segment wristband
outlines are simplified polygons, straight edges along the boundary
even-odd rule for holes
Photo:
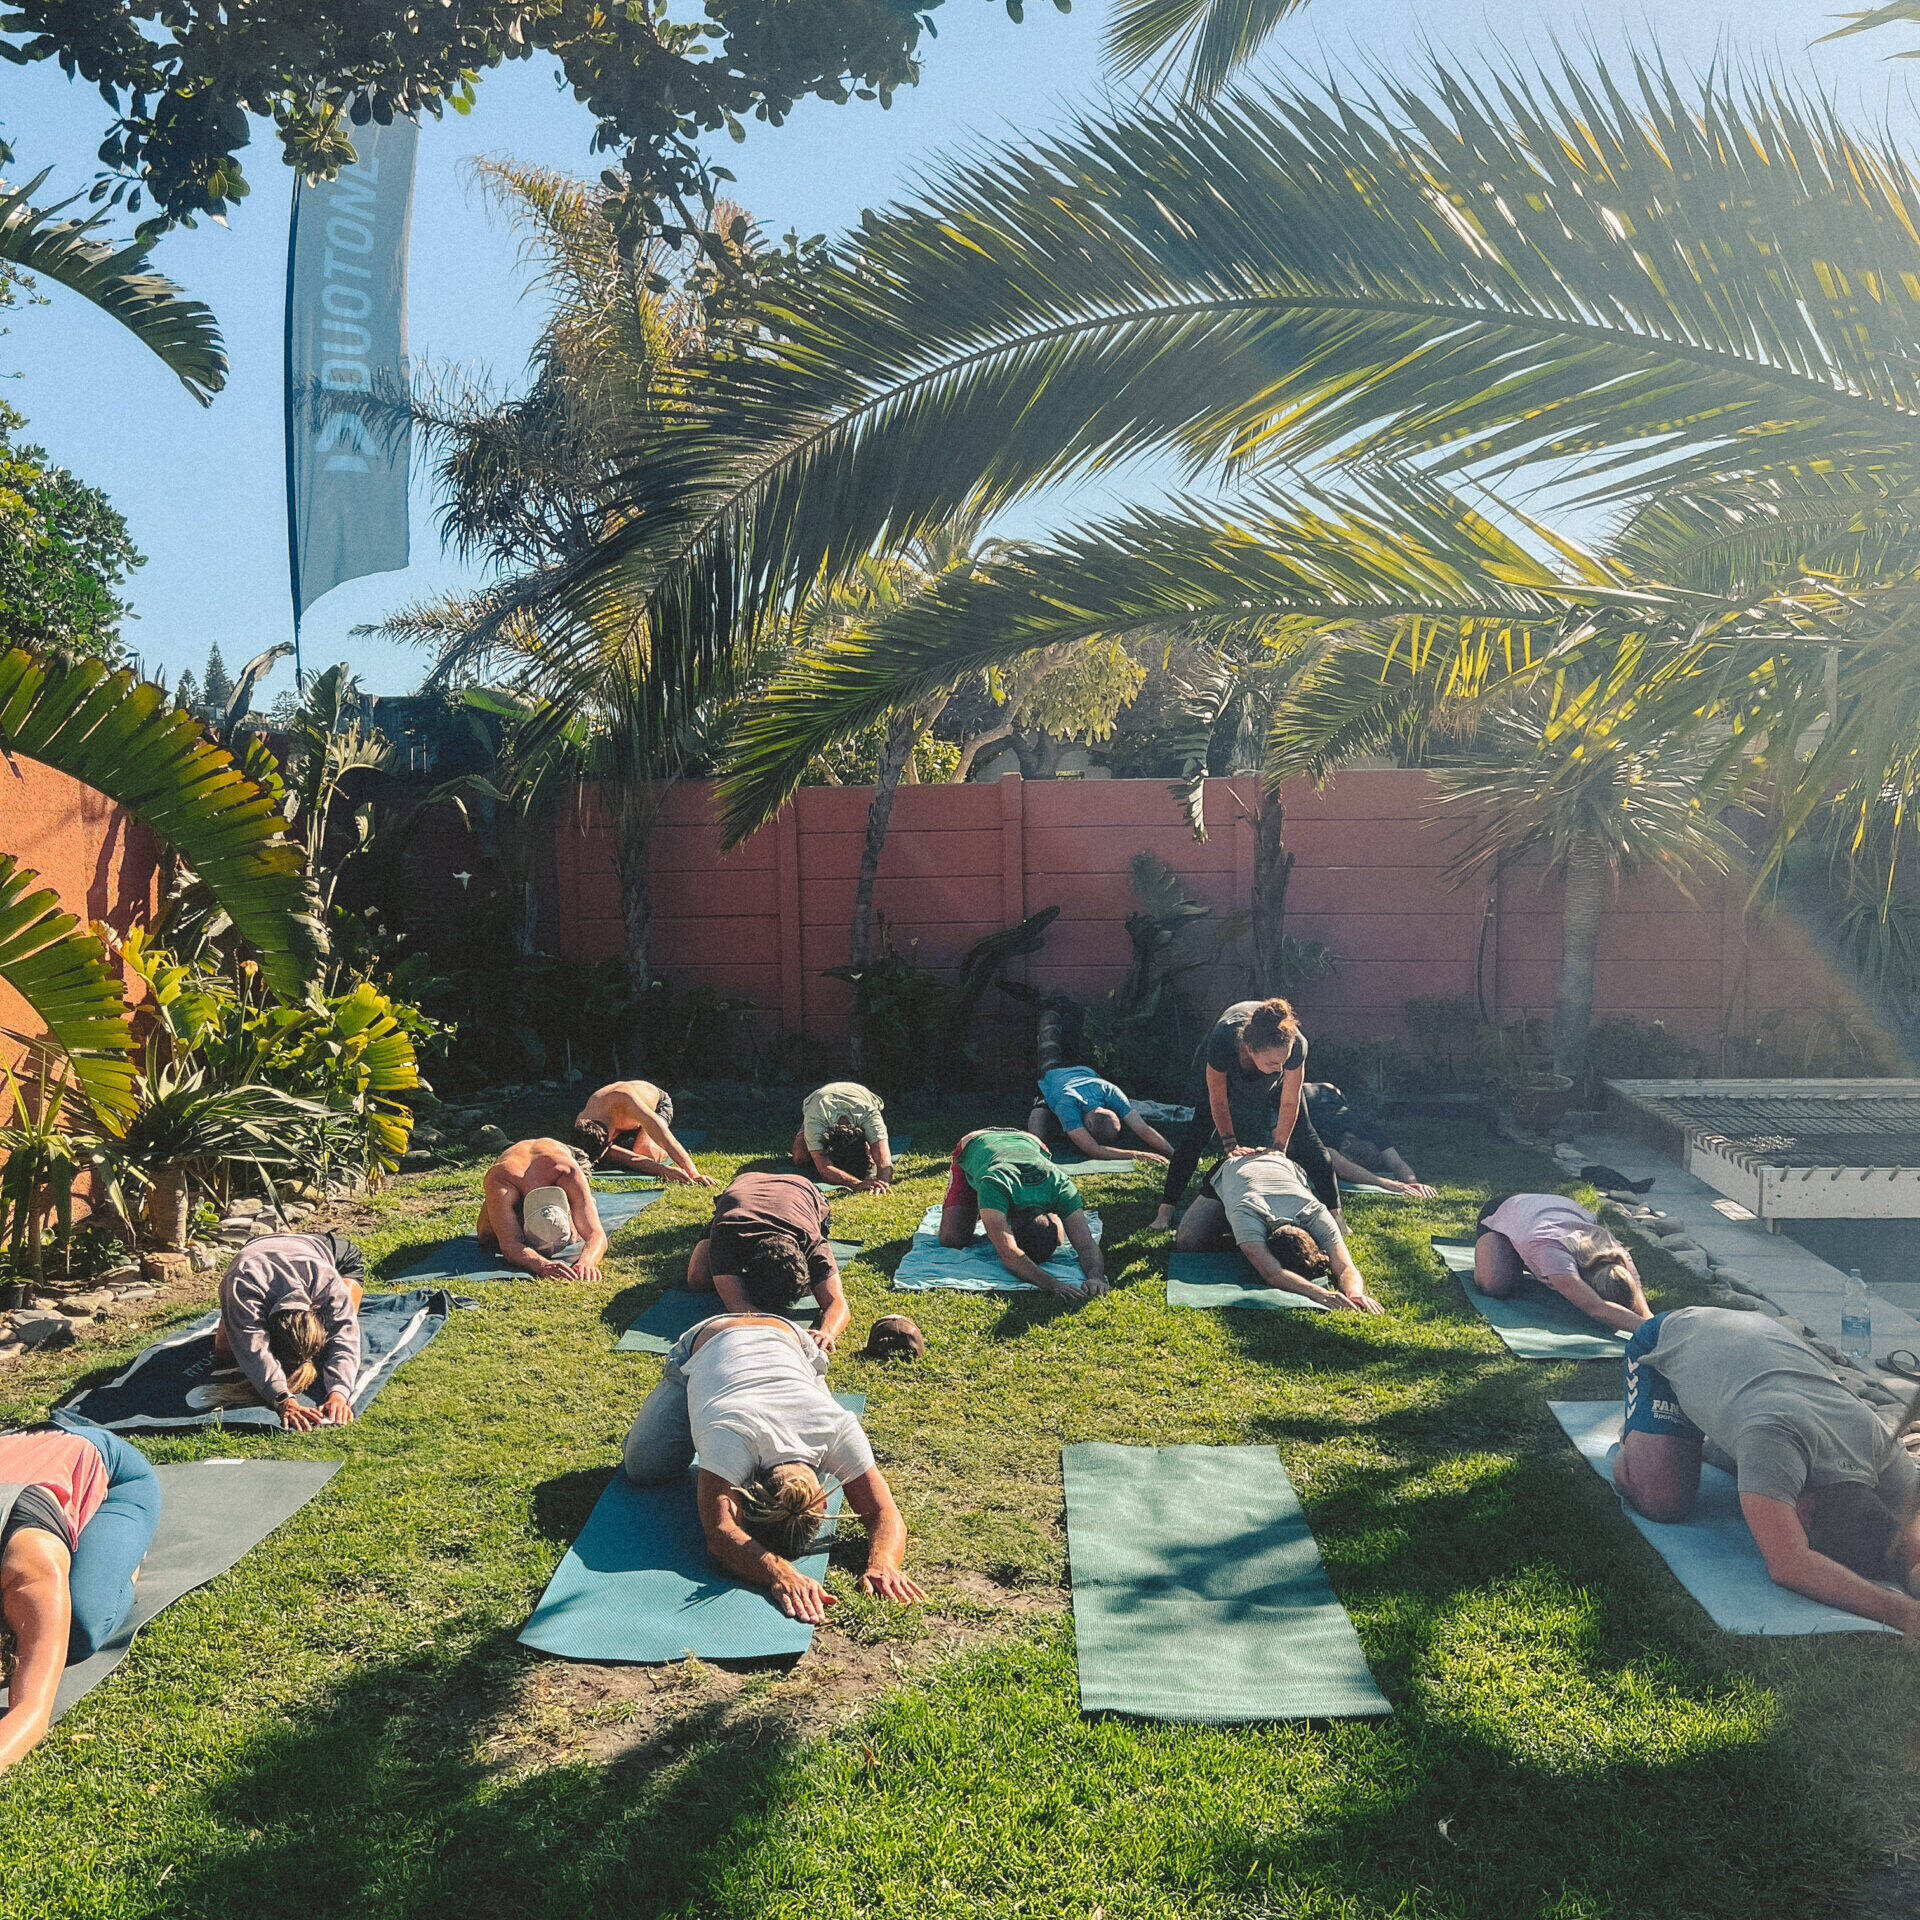
[[[1237,1137],[1230,1135],[1222,1136],[1223,1144],[1229,1151],[1238,1145]]]

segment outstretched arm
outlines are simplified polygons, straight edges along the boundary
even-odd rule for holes
[[[40,1742],[48,1730],[68,1650],[71,1626],[70,1553],[64,1542],[40,1528],[24,1528],[8,1544],[0,1571],[0,1615],[15,1635],[18,1653],[9,1684],[9,1706],[0,1719],[0,1774],[4,1772]]]
[[[1164,1160],[1170,1160],[1173,1152],[1171,1144],[1135,1110],[1130,1110],[1124,1117],[1124,1125],[1138,1137],[1144,1140],[1154,1155]]]
[[[1920,1635],[1920,1602],[1905,1594],[1890,1592],[1811,1548],[1794,1503],[1755,1495],[1740,1495],[1741,1510],[1760,1548],[1773,1582],[1830,1606],[1898,1628],[1905,1635]]]
[[[836,1598],[817,1582],[750,1536],[739,1523],[736,1505],[737,1489],[718,1476],[700,1468],[697,1473],[696,1498],[710,1557],[724,1570],[739,1580],[770,1590],[775,1604],[790,1617],[812,1624],[823,1623]]]
[[[1127,1160],[1150,1157],[1124,1147],[1103,1145],[1097,1141],[1085,1125],[1082,1124],[1066,1130],[1066,1138],[1086,1157],[1092,1159]]]
[[[1015,1277],[1041,1290],[1071,1299],[1084,1298],[1082,1289],[1062,1280],[1030,1259],[1019,1248],[1012,1235],[1007,1215],[1002,1211],[982,1207],[978,1215],[985,1235],[1004,1268]]]
[[[1084,1208],[1076,1208],[1064,1221],[1066,1235],[1076,1254],[1084,1277],[1083,1290],[1087,1297],[1098,1297],[1109,1290],[1104,1271],[1104,1258],[1102,1250],[1093,1235]]]
[[[863,1591],[899,1601],[924,1600],[924,1591],[902,1573],[907,1532],[887,1483],[876,1466],[844,1485],[846,1500],[867,1527],[870,1539],[869,1564],[859,1583]]]
[[[1379,1313],[1385,1311],[1371,1295],[1347,1245],[1344,1235],[1337,1235],[1329,1256],[1337,1289],[1350,1304],[1368,1313]]]
[[[1258,1150],[1259,1143],[1238,1143],[1235,1131],[1227,1082],[1224,1074],[1209,1063],[1204,1070],[1208,1107],[1216,1132],[1233,1155]]]
[[[826,1278],[816,1281],[812,1290],[823,1308],[820,1326],[809,1335],[824,1352],[831,1352],[848,1323],[850,1315],[842,1283],[836,1266],[832,1266],[830,1253],[828,1259],[831,1270]]]
[[[584,1241],[582,1251],[568,1271],[585,1280],[592,1281],[598,1278],[600,1260],[607,1250],[608,1243],[588,1181],[576,1165],[561,1168],[556,1182],[567,1197],[574,1222]]]
[[[1403,1181],[1370,1170],[1328,1146],[1327,1157],[1338,1179],[1357,1185],[1375,1185],[1393,1192],[1403,1192],[1419,1197],[1433,1197],[1434,1189],[1414,1181]]]
[[[1323,1307],[1339,1309],[1353,1304],[1338,1290],[1324,1287],[1293,1273],[1277,1260],[1262,1241],[1236,1242],[1238,1251],[1265,1284],[1276,1289],[1295,1293]]]
[[[697,1167],[690,1155],[673,1134],[669,1126],[656,1115],[642,1108],[641,1113],[642,1130],[664,1150],[670,1164],[661,1170],[669,1177],[677,1175],[688,1183],[710,1186],[717,1184],[712,1176],[705,1175]]]
[[[1569,1256],[1567,1269],[1535,1268],[1536,1278],[1584,1314],[1609,1329],[1630,1333],[1652,1316],[1636,1279],[1633,1284],[1635,1305],[1623,1306],[1603,1298],[1580,1277]]]

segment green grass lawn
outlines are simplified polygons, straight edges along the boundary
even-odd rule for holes
[[[905,1304],[931,1341],[918,1367],[836,1359],[835,1385],[869,1393],[868,1425],[912,1531],[909,1564],[935,1592],[927,1617],[857,1597],[858,1531],[836,1553],[837,1627],[791,1676],[568,1669],[519,1649],[514,1636],[602,1486],[658,1360],[614,1353],[611,1342],[658,1287],[678,1281],[708,1199],[680,1188],[617,1234],[601,1284],[494,1284],[343,1433],[142,1443],[156,1460],[295,1451],[345,1458],[333,1485],[237,1570],[149,1626],[129,1661],[0,1786],[0,1913],[8,1920],[136,1915],[447,1916],[1229,1916],[1794,1916],[1873,1911],[1862,1891],[1890,1850],[1920,1842],[1916,1667],[1891,1636],[1768,1641],[1720,1635],[1675,1583],[1552,1423],[1546,1400],[1615,1395],[1617,1369],[1513,1361],[1426,1252],[1430,1232],[1467,1230],[1489,1190],[1561,1185],[1556,1169],[1464,1128],[1408,1129],[1404,1145],[1444,1195],[1430,1205],[1355,1202],[1356,1253],[1389,1312],[1382,1318],[1168,1311],[1148,1173],[1088,1183],[1104,1221],[1113,1295],[1077,1310],[1023,1297],[890,1296],[885,1282],[965,1126],[1015,1115],[1010,1100],[895,1114],[916,1141],[893,1195],[842,1202],[835,1231],[868,1244],[847,1275],[856,1344],[877,1314]],[[1084,1720],[1077,1709],[1057,1449],[1079,1440],[1277,1444],[1395,1719],[1223,1729]],[[397,1183],[364,1236],[380,1276],[471,1221],[478,1167]],[[151,1325],[111,1347],[44,1359],[0,1386],[0,1420],[16,1425],[151,1337]],[[721,1178],[792,1138],[786,1100],[754,1103],[737,1129],[717,1101],[684,1117],[710,1130],[701,1165]],[[1700,1298],[1684,1272],[1654,1254],[1642,1261],[1657,1305]]]

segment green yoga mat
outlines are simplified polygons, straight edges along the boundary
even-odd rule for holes
[[[92,1657],[66,1668],[57,1693],[53,1715],[56,1722],[124,1661],[135,1637],[150,1620],[181,1598],[226,1573],[324,1488],[343,1463],[339,1460],[228,1459],[160,1466],[161,1516],[136,1585],[133,1607],[114,1634]]]
[[[1271,1446],[1139,1448],[1086,1442],[1062,1450],[1080,1700],[1085,1712],[1114,1712],[1152,1719],[1220,1723],[1386,1715],[1392,1710],[1372,1678],[1351,1621],[1333,1594],[1315,1542],[1277,1451]]]
[[[942,1207],[937,1204],[928,1208],[920,1221],[911,1246],[896,1270],[892,1284],[897,1290],[918,1291],[941,1289],[981,1292],[1035,1292],[1039,1290],[1005,1270],[978,1225],[971,1246],[957,1249],[940,1246],[938,1238]],[[1064,1240],[1046,1267],[1070,1284],[1078,1286],[1084,1277],[1070,1244]],[[1096,1243],[1100,1240],[1102,1228],[1099,1215],[1088,1209],[1085,1216]]]
[[[1431,1245],[1449,1271],[1459,1277],[1467,1300],[1515,1355],[1532,1360],[1620,1359],[1628,1336],[1601,1327],[1535,1280],[1518,1295],[1499,1299],[1482,1293],[1472,1282],[1473,1248],[1471,1243],[1433,1238]]]
[[[1176,1250],[1169,1256],[1167,1290],[1168,1307],[1324,1311],[1328,1309],[1296,1293],[1262,1284],[1237,1252],[1231,1250],[1200,1252]]]
[[[1684,1588],[1724,1631],[1743,1634],[1888,1633],[1892,1628],[1818,1602],[1775,1584],[1742,1515],[1734,1477],[1713,1466],[1703,1466],[1699,1496],[1687,1521],[1671,1524],[1651,1522],[1623,1505],[1628,1519],[1655,1549]],[[1611,1448],[1621,1437],[1621,1403],[1617,1400],[1594,1403],[1549,1402],[1551,1412],[1593,1470],[1612,1486]]]
[[[504,1261],[498,1252],[483,1248],[475,1235],[467,1234],[448,1240],[393,1277],[398,1282],[414,1285],[443,1285],[450,1281],[503,1280],[530,1280],[528,1273]],[[631,1187],[604,1191],[596,1185],[593,1193],[603,1229],[610,1236],[663,1196],[660,1190]]]
[[[1358,1196],[1381,1197],[1396,1200],[1410,1200],[1417,1197],[1370,1183],[1347,1182],[1343,1180],[1338,1182],[1338,1190],[1342,1196]]]
[[[668,1290],[656,1298],[616,1342],[615,1351],[666,1354],[683,1332],[704,1320],[729,1311],[712,1291],[692,1292],[682,1287]],[[809,1293],[786,1309],[783,1316],[804,1327],[818,1325],[822,1310],[817,1300]]]
[[[695,1499],[693,1471],[668,1485],[636,1488],[616,1469],[573,1546],[566,1553],[519,1638],[522,1644],[561,1657],[594,1662],[671,1663],[686,1658],[749,1660],[805,1653],[814,1629],[782,1614],[762,1590],[733,1581],[709,1559]],[[829,1543],[825,1541],[795,1565],[816,1580],[825,1575]],[[835,1395],[841,1405],[857,1413],[864,1409],[865,1395]],[[829,1497],[828,1516],[837,1515],[843,1496],[837,1486]]]

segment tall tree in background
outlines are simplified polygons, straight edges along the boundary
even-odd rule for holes
[[[505,675],[509,686],[583,734],[584,770],[597,780],[613,815],[628,979],[636,996],[650,987],[651,845],[660,804],[689,767],[716,747],[733,678],[715,673],[684,703],[665,700],[652,628],[615,603],[601,606],[564,628],[565,648],[543,621],[544,594],[620,519],[621,484],[635,462],[644,463],[683,399],[693,367],[730,346],[735,320],[704,252],[688,256],[657,241],[625,253],[604,214],[619,190],[493,160],[475,168],[493,204],[520,229],[533,286],[549,301],[526,389],[509,397],[449,378],[421,392],[415,422],[436,452],[444,537],[454,552],[493,570],[484,590],[405,607],[378,631],[434,648],[437,678],[456,682],[482,672]],[[721,205],[715,242],[749,264],[746,217]]]
[[[117,664],[123,654],[118,629],[129,608],[117,591],[144,559],[133,546],[125,521],[102,494],[64,469],[50,465],[42,449],[14,438],[25,421],[0,400],[0,649],[26,645],[63,662],[90,653]]]
[[[234,683],[227,669],[217,641],[211,645],[202,679],[201,700],[215,710],[216,715],[223,714],[233,697]]]

